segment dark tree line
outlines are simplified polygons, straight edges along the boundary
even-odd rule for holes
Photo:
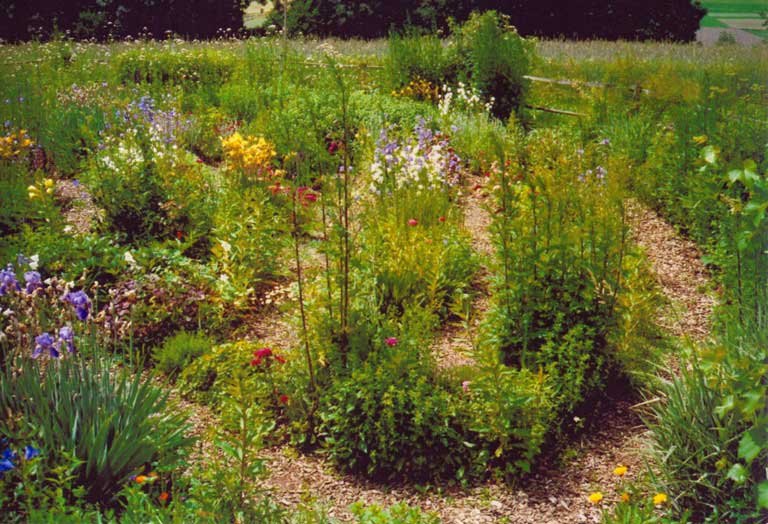
[[[289,31],[326,36],[374,38],[385,36],[391,31],[411,27],[427,30],[448,29],[451,19],[461,23],[474,11],[495,10],[510,17],[510,21],[524,35],[581,39],[648,39],[682,41],[691,41],[705,12],[697,0],[486,0],[357,0],[292,0],[288,14]],[[144,34],[163,38],[168,32],[189,38],[210,38],[227,29],[236,34],[243,29],[243,12],[249,0],[5,0],[0,3],[0,38],[12,41],[49,38],[57,33],[68,33],[76,38],[119,38]],[[277,1],[278,10],[273,17],[274,24],[282,26],[281,2]]]
[[[329,36],[373,38],[384,36],[390,31],[408,26],[431,30],[448,28],[450,19],[460,22],[467,19],[472,11],[495,10],[510,17],[510,21],[524,35],[575,39],[640,40],[647,39],[681,41],[692,41],[706,11],[697,0],[614,0],[419,0],[413,1],[379,0],[348,1],[344,0],[294,0],[290,5],[288,26],[290,31]],[[282,15],[276,15],[273,19],[276,24],[282,25]]]
[[[208,38],[216,36],[221,29],[237,32],[243,28],[243,10],[249,4],[247,0],[25,0],[2,0],[0,4],[0,38],[10,41],[22,41],[34,38],[47,39],[58,33],[67,33],[76,38],[96,38],[101,40],[146,34],[156,37],[162,37],[168,32],[189,38]]]

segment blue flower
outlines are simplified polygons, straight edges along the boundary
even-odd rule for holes
[[[59,335],[57,343],[57,349],[61,350],[63,345],[69,353],[74,353],[76,349],[74,342],[74,332],[70,326],[65,326],[59,329]]]
[[[8,264],[5,270],[0,270],[0,296],[5,295],[9,289],[14,289],[17,291],[21,290],[20,284],[19,284],[12,264]]]
[[[74,308],[79,319],[83,321],[87,319],[88,317],[91,306],[91,302],[86,293],[82,291],[70,292],[63,296],[63,300],[69,302]]]
[[[11,450],[10,448],[6,448],[0,456],[0,475],[5,472],[16,468],[12,461],[16,458],[16,453]]]
[[[55,347],[53,338],[46,332],[35,338],[36,345],[32,353],[32,358],[38,358],[43,352],[47,350],[52,358],[59,358],[60,354],[56,347]]]
[[[36,457],[40,455],[40,450],[30,445],[26,445],[24,449],[24,458],[25,460],[29,460]]]
[[[37,289],[43,288],[43,286],[40,273],[36,271],[29,271],[24,273],[24,277],[26,284],[26,293],[29,294],[33,293]]]

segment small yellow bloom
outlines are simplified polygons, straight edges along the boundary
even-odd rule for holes
[[[47,190],[46,188],[46,193],[50,195],[53,194],[53,188],[48,188]]]
[[[588,499],[590,503],[594,504],[598,504],[603,500],[603,496],[601,492],[594,492],[589,495]]]
[[[44,181],[44,186],[47,188],[52,188],[54,184],[53,180],[49,178],[46,178]]]
[[[707,143],[708,139],[709,138],[705,135],[700,135],[692,137],[692,141],[697,145],[703,145]]]
[[[630,498],[630,497],[629,493],[625,492],[623,493],[622,493],[620,497],[621,501],[625,503],[629,502]]]
[[[625,475],[629,469],[625,466],[621,465],[614,469],[614,474],[621,477]]]
[[[653,501],[654,505],[660,505],[666,502],[667,502],[668,498],[666,494],[662,493],[658,493],[653,497]]]

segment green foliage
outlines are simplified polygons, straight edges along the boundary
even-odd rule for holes
[[[352,513],[357,519],[358,524],[439,524],[440,522],[436,515],[429,514],[425,514],[417,508],[413,508],[404,503],[399,503],[386,508],[376,505],[366,506],[358,501],[352,505],[350,509]]]
[[[462,438],[462,431],[457,404],[451,393],[435,384],[415,348],[406,347],[402,342],[393,348],[380,347],[366,362],[352,372],[348,378],[338,380],[326,393],[320,412],[330,456],[342,469],[381,479],[406,478],[418,481],[454,477],[458,470],[468,468],[468,449]]]
[[[168,376],[173,378],[191,363],[195,359],[209,352],[213,345],[213,343],[211,339],[203,335],[182,331],[164,340],[162,346],[156,348],[153,357],[159,370]]]
[[[508,19],[501,17],[496,12],[490,11],[481,15],[474,13],[458,32],[457,45],[458,62],[469,68],[465,73],[473,87],[486,98],[493,100],[491,113],[502,120],[521,109],[527,88],[527,81],[523,78],[529,71],[534,54],[533,42],[520,37],[515,28],[509,24]]]
[[[768,374],[765,362],[766,354],[747,338],[717,346],[706,352],[701,359],[694,357],[690,368],[681,369],[680,377],[662,384],[663,403],[654,405],[649,425],[653,433],[655,453],[662,468],[659,483],[675,496],[676,503],[681,510],[690,510],[696,519],[709,518],[715,521],[752,522],[760,513],[759,484],[764,477],[763,465],[768,457],[768,436],[765,431],[765,378]]]
[[[456,81],[460,70],[460,62],[454,46],[445,46],[439,37],[432,35],[403,35],[394,32],[388,39],[388,51],[384,64],[384,75],[387,85],[392,89],[397,89],[406,85],[412,80],[419,78],[423,79],[438,87]]]
[[[496,473],[511,479],[530,472],[555,419],[556,393],[552,388],[553,381],[543,372],[536,374],[526,369],[518,370],[503,365],[495,355],[484,355],[481,366],[473,370],[469,381],[463,381],[465,388],[466,411],[469,415],[468,429],[473,433],[473,441],[480,452],[478,464],[487,468],[497,468]]]
[[[3,433],[14,440],[21,435],[31,436],[39,441],[50,464],[56,464],[60,450],[71,451],[80,462],[73,472],[77,484],[86,489],[88,500],[108,502],[128,480],[131,475],[158,461],[169,461],[192,442],[183,435],[187,428],[184,413],[168,413],[167,394],[138,375],[132,378],[125,372],[112,373],[109,360],[98,357],[89,362],[76,356],[51,363],[43,372],[37,362],[25,357],[4,372],[0,386],[3,411],[12,415],[1,427]]]

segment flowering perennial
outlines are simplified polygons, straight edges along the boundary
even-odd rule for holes
[[[228,138],[222,138],[222,145],[227,162],[227,170],[231,172],[240,172],[259,181],[267,180],[279,176],[279,171],[275,170],[271,164],[276,155],[274,144],[261,137],[256,138],[252,136],[243,137],[236,132]]]
[[[414,129],[414,137],[403,141],[390,139],[387,128],[382,130],[376,144],[373,162],[370,167],[372,179],[370,189],[375,195],[404,188],[415,188],[417,192],[438,190],[458,183],[460,160],[449,144],[448,140],[439,133],[435,133],[426,126],[426,122],[422,119]]]

